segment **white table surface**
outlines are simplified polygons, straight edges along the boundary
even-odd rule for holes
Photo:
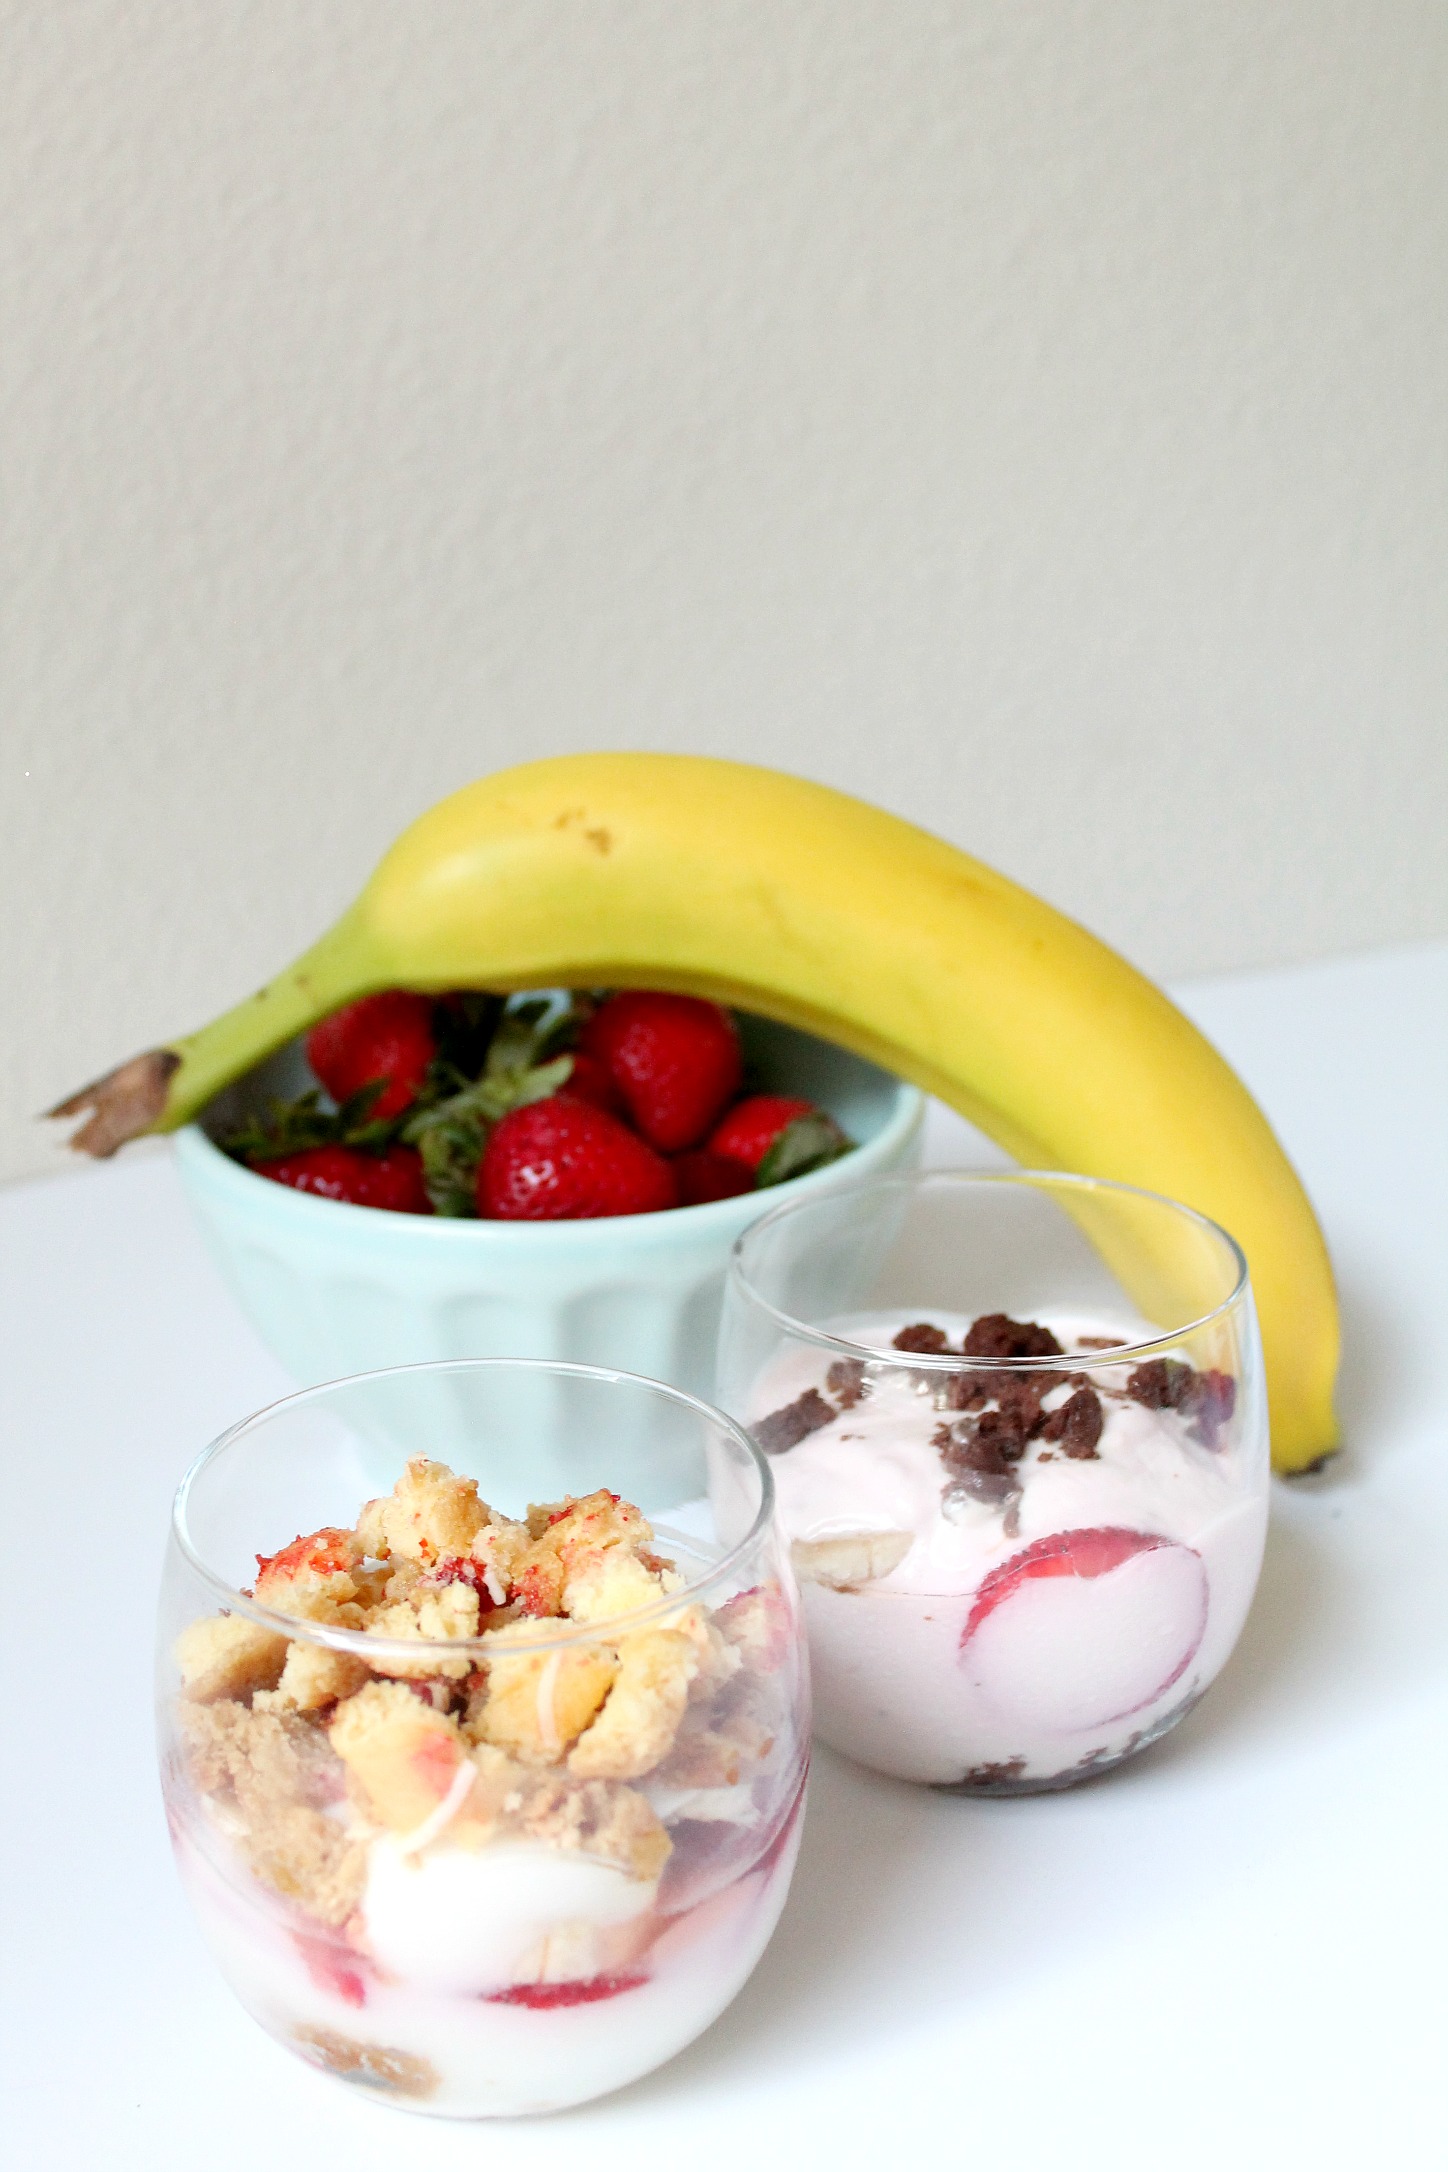
[[[796,1883],[775,1942],[732,2010],[670,2066],[610,2099],[550,2120],[472,2127],[422,2121],[350,2095],[275,2048],[235,2005],[210,1965],[173,1877],[151,1760],[151,1614],[171,1491],[184,1463],[218,1429],[288,1386],[217,1282],[162,1150],[0,1193],[0,1394],[4,1410],[3,2018],[0,2159],[11,2172],[258,2172],[434,2166],[820,2166],[1217,2167],[1431,2167],[1448,2144],[1448,1873],[1448,947],[1197,985],[1184,1000],[1262,1098],[1319,1203],[1340,1273],[1345,1311],[1345,1453],[1323,1477],[1278,1486],[1263,1585],[1238,1655],[1204,1706],[1135,1766],[1075,1794],[1024,1802],[962,1802],[872,1777],[821,1755]],[[940,1111],[931,1157],[963,1160],[972,1142]]]

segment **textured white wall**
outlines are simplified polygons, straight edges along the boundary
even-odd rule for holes
[[[468,776],[538,752],[602,745],[694,748],[778,762],[881,800],[1000,863],[1162,973],[1282,959],[1448,930],[1445,366],[1448,362],[1448,13],[1438,1],[787,0],[0,0],[0,442],[5,557],[3,1010],[9,1042],[4,1168],[42,1167],[50,1154],[23,1115],[132,1049],[199,1022],[269,973],[338,910],[401,822]]]

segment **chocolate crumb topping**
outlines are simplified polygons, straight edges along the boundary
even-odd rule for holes
[[[1098,1441],[1103,1427],[1103,1414],[1100,1399],[1091,1387],[1081,1387],[1076,1390],[1061,1407],[1046,1417],[1041,1429],[1043,1439],[1060,1444],[1063,1455],[1076,1460],[1098,1459]]]
[[[792,1448],[814,1431],[832,1422],[839,1413],[816,1389],[810,1388],[792,1402],[761,1419],[752,1428],[757,1443],[766,1453],[777,1454]]]
[[[972,1323],[965,1337],[963,1347],[965,1356],[998,1360],[1042,1357],[1062,1354],[1062,1347],[1052,1332],[1035,1322],[1018,1322],[1003,1313],[981,1316]]]
[[[995,1383],[991,1376],[971,1371],[966,1371],[945,1376],[940,1399],[941,1407],[950,1410],[965,1411],[982,1408],[995,1392]]]
[[[1001,1438],[993,1431],[984,1429],[982,1420],[967,1416],[937,1430],[934,1441],[947,1468],[958,1473],[968,1470],[999,1475],[1009,1475],[1011,1462],[1018,1459],[1009,1456]],[[995,1417],[997,1413],[984,1413],[983,1417]]]
[[[1082,1349],[1103,1350],[1126,1347],[1124,1339],[1117,1337],[1095,1335],[1093,1336],[1083,1336],[1078,1339],[1078,1347]]]
[[[903,1328],[893,1337],[893,1347],[904,1352],[936,1355],[949,1353],[951,1347],[948,1337],[942,1329],[932,1323],[920,1322]]]
[[[1179,1408],[1188,1395],[1196,1373],[1191,1366],[1181,1362],[1166,1360],[1152,1360],[1135,1367],[1127,1380],[1127,1393],[1133,1399],[1150,1409]]]
[[[1203,1446],[1216,1450],[1222,1430],[1230,1420],[1235,1408],[1237,1383],[1233,1376],[1216,1369],[1199,1372],[1187,1362],[1154,1359],[1134,1368],[1127,1381],[1127,1394],[1150,1409],[1176,1409],[1191,1421],[1192,1434]]]
[[[825,1386],[842,1411],[852,1408],[868,1393],[868,1378],[864,1362],[854,1359],[843,1359],[832,1362],[827,1372]]]
[[[1221,1431],[1229,1422],[1235,1411],[1237,1383],[1233,1376],[1215,1368],[1198,1374],[1192,1402],[1193,1430],[1200,1442],[1209,1449],[1216,1450]]]

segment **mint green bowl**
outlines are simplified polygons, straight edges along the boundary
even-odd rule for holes
[[[233,1087],[174,1142],[183,1184],[220,1270],[263,1340],[302,1386],[394,1365],[459,1358],[506,1357],[569,1361],[627,1370],[707,1396],[710,1392],[725,1273],[733,1240],[759,1215],[786,1200],[918,1166],[925,1100],[917,1090],[836,1046],[752,1017],[741,1021],[749,1064],[761,1090],[798,1093],[827,1108],[858,1143],[841,1161],[771,1189],[668,1212],[596,1220],[538,1223],[455,1220],[397,1214],[328,1201],[257,1176],[219,1151],[207,1130],[228,1127],[269,1094],[289,1095],[314,1082],[295,1043]]]

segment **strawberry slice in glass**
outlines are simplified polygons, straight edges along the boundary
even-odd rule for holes
[[[961,1639],[960,1662],[970,1682],[1001,1717],[1049,1734],[1068,1734],[1109,1724],[1149,1707],[1183,1676],[1199,1647],[1207,1621],[1208,1585],[1202,1558],[1194,1549],[1158,1535],[1117,1527],[1056,1532],[1035,1542],[987,1575],[976,1593]]]

